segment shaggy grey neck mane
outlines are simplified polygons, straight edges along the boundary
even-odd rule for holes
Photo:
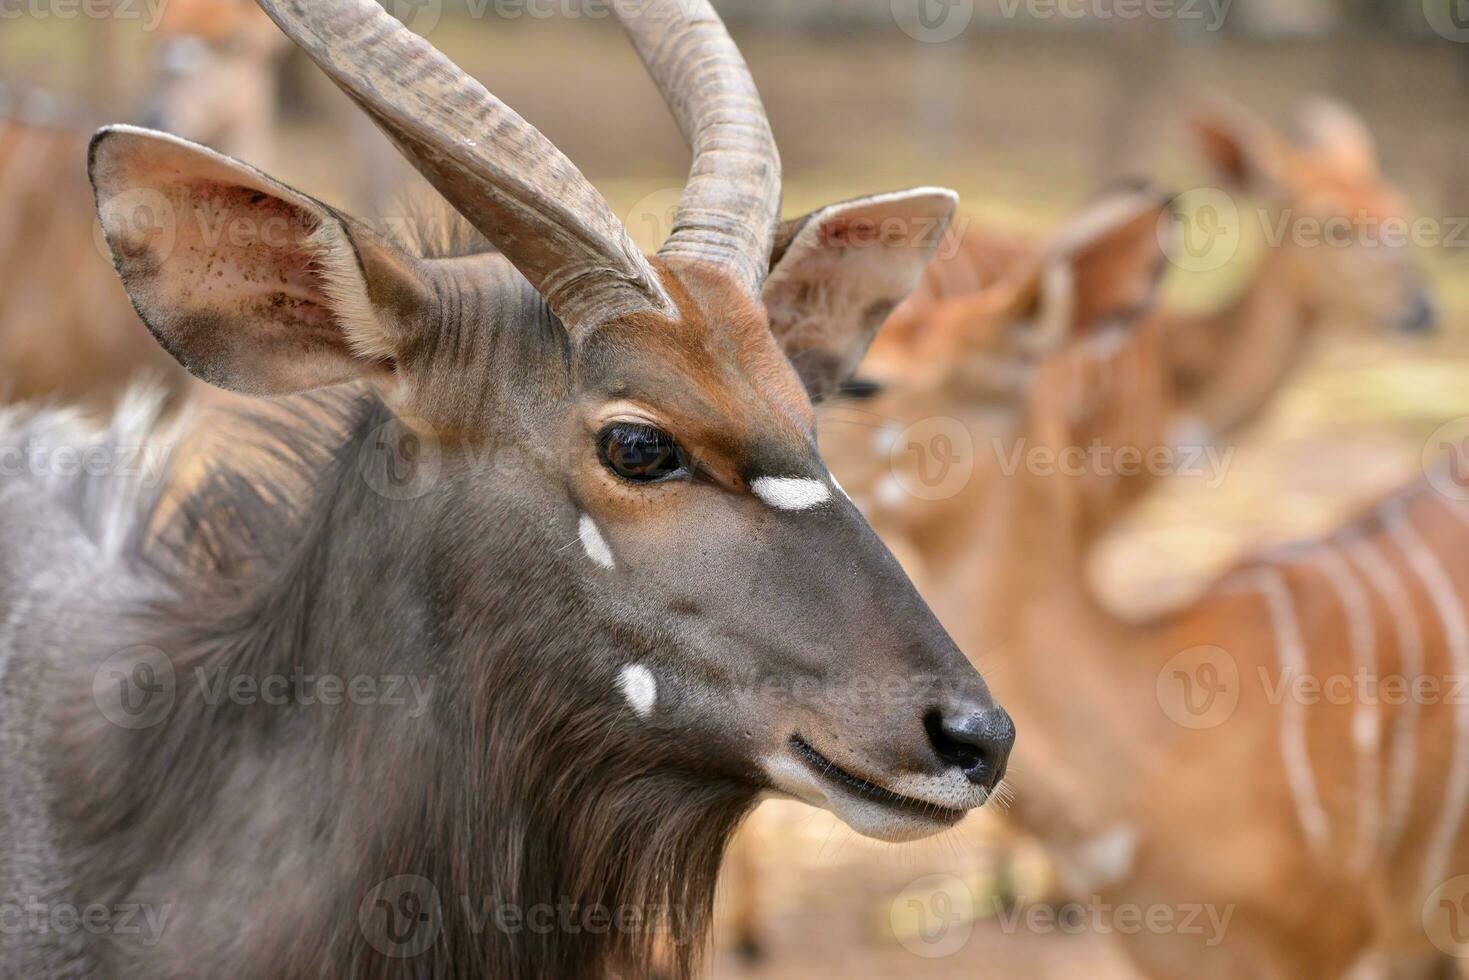
[[[169,913],[160,941],[146,947],[131,936],[97,936],[77,956],[78,976],[395,977],[571,977],[649,976],[655,958],[675,977],[692,972],[705,937],[718,867],[729,835],[753,801],[747,782],[695,777],[686,746],[633,727],[615,691],[616,664],[659,641],[600,618],[557,570],[569,558],[505,478],[504,506],[473,527],[450,524],[443,502],[505,469],[448,462],[430,492],[406,501],[373,490],[399,460],[374,448],[397,424],[375,395],[340,393],[296,401],[300,420],[269,436],[269,468],[306,479],[303,491],[227,469],[216,470],[176,510],[147,501],[121,559],[115,574],[145,587],[105,588],[72,610],[69,659],[47,686],[58,719],[50,747],[54,834],[77,859],[68,893],[74,903],[146,903]],[[129,731],[100,715],[94,685],[103,661],[126,670],[161,653],[177,685],[166,712],[151,726]],[[328,704],[321,678],[340,678],[341,703]],[[483,561],[486,540],[499,549],[495,561]],[[478,541],[473,563],[462,542]]]

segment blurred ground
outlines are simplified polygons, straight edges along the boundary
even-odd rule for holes
[[[743,32],[739,38],[765,95],[786,165],[788,214],[859,193],[915,184],[949,184],[961,190],[971,219],[1037,233],[1121,171],[1142,170],[1188,188],[1202,179],[1177,135],[1178,112],[1200,93],[1223,91],[1281,122],[1298,95],[1331,90],[1359,107],[1382,143],[1384,163],[1426,215],[1462,214],[1469,177],[1461,56],[1449,46],[1198,39],[1131,65],[1131,48],[1090,34],[978,36],[954,45],[920,45],[894,31],[874,34],[783,36]],[[1441,296],[1445,326],[1439,338],[1417,342],[1351,333],[1331,335],[1260,425],[1239,440],[1220,486],[1180,479],[1160,489],[1095,557],[1097,588],[1118,609],[1136,613],[1179,600],[1247,550],[1317,533],[1380,492],[1418,474],[1424,442],[1441,422],[1469,413],[1469,255],[1440,251],[1425,256]],[[766,804],[750,822],[764,956],[752,966],[722,945],[714,963],[719,978],[1130,977],[1098,935],[1007,926],[990,904],[991,891],[1043,892],[1045,869],[1022,859],[1011,883],[996,880],[995,838],[981,816],[939,841],[890,848],[859,840],[827,816],[793,804]],[[593,177],[644,244],[653,244],[681,182],[686,157],[671,122],[622,37],[606,23],[527,20],[510,24],[460,23],[448,17],[430,37],[543,130]],[[353,124],[344,99],[296,65],[293,104],[274,171],[333,203],[355,203],[396,182],[401,170],[375,134]],[[2,27],[0,62],[12,76],[79,92],[88,51],[75,32],[19,20]],[[1169,289],[1176,302],[1206,306],[1226,295],[1249,273],[1251,254],[1215,276],[1176,276]],[[121,93],[138,75],[137,37],[124,32]]]

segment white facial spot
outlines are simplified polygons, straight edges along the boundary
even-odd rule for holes
[[[761,477],[752,481],[751,488],[760,499],[773,508],[790,511],[803,511],[831,500],[831,489],[824,483],[813,479],[790,477]]]
[[[897,509],[907,502],[908,496],[901,483],[893,474],[887,474],[879,480],[874,490],[878,505],[888,509]]]
[[[657,700],[657,683],[651,671],[642,665],[632,664],[622,667],[619,676],[619,681],[623,695],[638,716],[643,719],[650,717]]]
[[[889,454],[897,444],[904,430],[903,426],[895,422],[888,422],[879,427],[874,434],[872,443],[874,451],[881,455]]]
[[[578,530],[580,540],[588,557],[601,567],[611,570],[615,564],[612,554],[608,545],[594,521],[589,515],[583,514],[580,519]]]

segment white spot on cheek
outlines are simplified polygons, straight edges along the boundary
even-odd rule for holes
[[[609,547],[595,523],[589,515],[583,514],[579,522],[579,537],[588,556],[597,564],[605,568],[610,569],[614,567],[615,563]]]
[[[760,499],[773,508],[790,511],[801,511],[815,507],[831,499],[831,490],[825,483],[812,479],[789,477],[760,477],[751,482],[751,489]]]
[[[657,699],[657,682],[650,670],[642,665],[625,665],[621,670],[619,679],[623,695],[640,718],[647,719],[651,715]]]
[[[874,491],[875,495],[880,506],[890,509],[900,508],[907,500],[907,494],[901,483],[894,475],[888,474],[879,481]]]

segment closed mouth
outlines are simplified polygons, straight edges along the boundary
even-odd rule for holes
[[[792,734],[789,743],[795,755],[819,778],[837,785],[850,795],[904,812],[929,822],[956,824],[967,815],[967,811],[944,806],[896,793],[844,770],[813,747],[798,734]]]

